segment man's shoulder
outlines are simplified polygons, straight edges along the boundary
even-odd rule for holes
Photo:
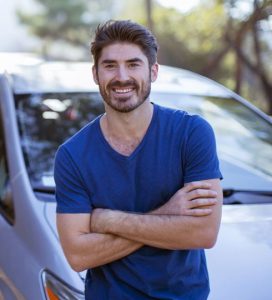
[[[157,104],[155,103],[154,105],[158,112],[160,116],[170,116],[174,115],[178,117],[178,116],[182,116],[186,114],[189,114],[185,111],[177,108],[164,105]]]
[[[180,124],[184,129],[184,126],[194,127],[195,126],[204,126],[208,123],[204,118],[199,115],[190,113],[190,112],[177,108],[163,106],[156,104],[156,105],[158,112],[158,116],[160,120],[164,120],[167,122],[171,122]]]
[[[85,148],[86,144],[91,144],[93,139],[97,138],[99,127],[99,122],[100,116],[95,119],[87,124],[83,127],[77,132],[69,138],[59,147],[64,148],[65,148],[70,151],[81,151],[79,150]]]

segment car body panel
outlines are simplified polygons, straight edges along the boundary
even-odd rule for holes
[[[272,204],[265,204],[263,205],[236,205],[231,206],[225,205],[223,211],[222,222],[216,246],[212,249],[206,251],[207,261],[209,270],[211,287],[211,292],[209,300],[227,300],[231,299],[248,300],[254,300],[258,299],[267,300],[271,300],[272,288],[270,275],[272,268],[272,240],[271,236],[272,228]]]
[[[224,178],[221,184],[224,189],[229,189],[250,190],[271,191],[272,183],[272,178],[245,164],[236,159],[230,157],[225,155],[221,155],[220,165]],[[230,175],[235,173],[235,176]]]

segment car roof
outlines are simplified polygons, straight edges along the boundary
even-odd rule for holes
[[[28,64],[24,63],[11,65],[6,70],[12,86],[13,90],[16,94],[23,94],[47,92],[85,92],[98,91],[98,86],[93,82],[91,70],[93,64],[89,62],[53,62],[35,61],[31,64],[28,60]],[[217,83],[207,78],[187,70],[161,65],[158,78],[152,86],[152,92],[159,92],[183,93],[187,94],[212,96],[229,97],[231,92]]]

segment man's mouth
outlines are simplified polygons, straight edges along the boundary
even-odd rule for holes
[[[138,87],[137,83],[133,80],[129,80],[125,82],[117,81],[118,80],[111,82],[108,87],[115,95],[124,96],[128,96],[132,95],[133,92],[138,89]]]
[[[116,93],[120,94],[124,94],[129,93],[133,91],[133,88],[113,88],[112,90]]]

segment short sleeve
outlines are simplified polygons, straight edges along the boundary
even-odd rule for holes
[[[217,178],[221,179],[223,178],[219,168],[219,161],[217,156],[215,136],[212,128],[209,123],[202,118],[198,116],[190,116],[193,118],[188,132],[184,161],[185,168],[184,173],[185,173],[184,182],[186,183],[194,181],[213,179]]]
[[[91,213],[92,208],[89,194],[84,184],[83,179],[75,163],[72,159],[68,151],[62,146],[61,146],[56,153],[54,169],[54,178],[56,186],[56,191],[57,213]]]

